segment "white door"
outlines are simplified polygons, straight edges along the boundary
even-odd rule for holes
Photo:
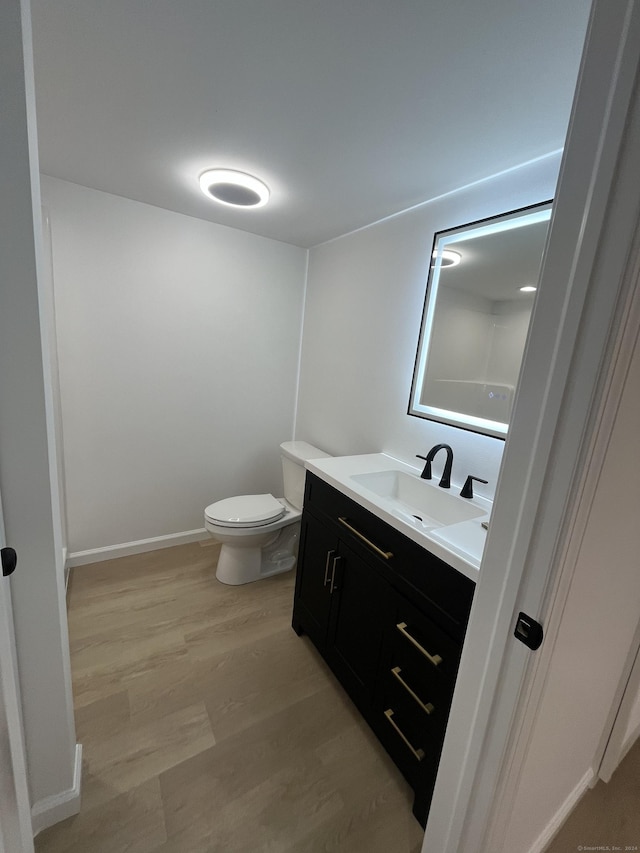
[[[10,577],[0,576],[0,853],[33,853],[33,844],[23,738],[16,664],[15,641],[11,600]],[[6,548],[1,500],[0,503],[0,548]],[[3,551],[5,565],[9,563],[11,555],[8,551]]]

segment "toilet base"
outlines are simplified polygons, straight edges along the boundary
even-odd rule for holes
[[[216,580],[228,585],[241,585],[289,571],[295,567],[297,560],[297,547],[300,524],[292,524],[274,533],[270,542],[262,545],[239,545],[234,542],[222,544],[216,571]]]

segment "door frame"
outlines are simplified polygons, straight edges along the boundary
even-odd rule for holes
[[[20,695],[11,597],[10,578],[0,578],[0,734],[4,735],[0,747],[1,758],[0,765],[0,851],[8,853],[33,853],[33,835],[31,819]],[[1,501],[0,495],[0,548],[6,544]]]
[[[505,761],[513,756],[515,745],[508,743],[519,701],[536,659],[526,647],[512,641],[514,617],[520,609],[539,619],[548,607],[558,566],[558,551],[585,457],[591,410],[602,375],[603,362],[611,352],[611,334],[621,314],[626,263],[635,232],[638,209],[635,175],[640,171],[640,145],[630,145],[630,137],[638,136],[640,104],[634,97],[640,53],[640,0],[612,5],[605,0],[594,0],[536,301],[480,575],[422,852],[481,853]]]

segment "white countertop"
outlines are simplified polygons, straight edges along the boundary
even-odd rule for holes
[[[383,471],[401,471],[419,478],[422,471],[385,453],[379,453],[342,457],[330,457],[306,461],[306,468],[323,480],[368,510],[395,529],[426,549],[476,583],[487,531],[481,525],[489,520],[492,503],[483,497],[475,497],[470,501],[464,498],[459,500],[477,507],[481,513],[477,518],[444,526],[426,529],[408,513],[399,514],[391,502],[353,479],[354,475]],[[423,481],[427,488],[439,488],[435,478],[432,486],[430,481]],[[452,487],[451,494],[457,496],[458,490]]]

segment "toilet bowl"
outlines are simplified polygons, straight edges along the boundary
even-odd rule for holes
[[[284,484],[284,498],[277,498],[270,494],[236,496],[217,501],[206,507],[204,514],[205,527],[222,545],[216,572],[217,579],[225,584],[240,585],[291,570],[296,564],[305,475],[304,461],[329,455],[306,442],[292,441],[280,444]]]

